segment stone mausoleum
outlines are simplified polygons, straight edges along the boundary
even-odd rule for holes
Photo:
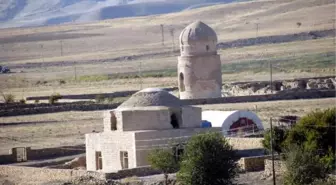
[[[180,35],[180,48],[181,56],[178,57],[178,79],[180,99],[199,99],[216,98],[221,97],[222,83],[221,62],[220,57],[217,53],[217,36],[214,30],[202,22],[196,21],[185,28]]]
[[[116,109],[104,112],[104,128],[103,132],[86,134],[86,163],[88,171],[101,171],[107,173],[125,169],[145,166],[149,165],[147,158],[149,152],[154,148],[172,148],[178,158],[179,152],[179,143],[183,143],[194,134],[210,130],[207,128],[201,128],[202,116],[202,112],[201,108],[184,105],[181,100],[164,90],[153,88],[149,88],[138,92],[133,95]],[[218,131],[221,129],[213,129]]]

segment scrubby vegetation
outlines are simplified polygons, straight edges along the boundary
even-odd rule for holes
[[[176,160],[172,151],[173,150],[165,149],[167,150],[161,149],[156,149],[152,151],[151,151],[148,157],[148,160],[153,168],[159,170],[164,174],[165,178],[165,184],[167,185],[168,183],[168,174],[177,171],[179,167],[179,161]]]
[[[273,150],[279,154],[283,151],[284,146],[284,142],[286,138],[287,134],[288,131],[284,128],[276,127],[272,129],[273,135]],[[271,150],[270,141],[271,143],[271,130],[267,130],[264,134],[264,139],[262,142],[263,145],[266,150],[270,152]]]
[[[328,183],[329,181],[327,177],[330,172],[335,169],[335,161],[336,117],[336,108],[332,108],[328,109],[314,111],[301,118],[295,126],[290,129],[286,130],[277,127],[273,129],[274,140],[273,141],[274,145],[273,149],[279,153],[284,153],[284,158],[286,163],[285,184],[291,185],[314,184]],[[270,151],[270,130],[264,136],[263,146]]]
[[[59,93],[56,93],[52,94],[49,98],[49,102],[50,104],[54,104],[58,102],[58,99],[59,101],[62,97]]]
[[[219,133],[207,133],[194,136],[189,140],[186,146],[184,155],[181,162],[181,166],[179,171],[177,174],[177,178],[178,182],[184,185],[192,185],[196,184],[201,185],[229,185],[234,183],[233,181],[237,174],[237,165],[235,159],[235,153],[232,148],[232,147],[224,137]]]
[[[7,104],[16,102],[15,101],[15,96],[12,94],[6,94],[2,93],[2,98],[3,96],[4,102]]]

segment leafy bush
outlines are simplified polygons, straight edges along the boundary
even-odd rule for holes
[[[286,170],[285,174],[284,179],[286,185],[299,185],[310,184],[318,180],[323,180],[327,178],[328,170],[321,161],[319,156],[316,152],[310,151],[306,149],[302,146],[293,145],[288,148],[288,152],[286,152],[285,157]]]
[[[58,93],[54,94],[52,94],[49,98],[49,103],[52,104],[56,103],[58,100],[62,98],[62,96]]]
[[[18,101],[22,104],[25,104],[26,102],[26,100],[25,99],[21,99]]]
[[[324,179],[320,179],[316,180],[312,183],[309,185],[335,185],[336,179],[332,177],[331,177]]]
[[[165,178],[165,184],[167,185],[168,183],[168,173],[176,172],[179,167],[178,161],[176,161],[173,153],[172,150],[166,149],[168,150],[160,149],[156,149],[152,151],[151,151],[148,156],[148,160],[152,167],[155,169],[162,171],[163,174],[164,172]]]
[[[102,95],[100,94],[96,96],[95,99],[96,103],[103,103],[105,101],[105,97]]]
[[[2,94],[4,100],[6,104],[13,103],[15,102],[15,96],[12,94]]]
[[[283,151],[284,146],[284,142],[287,136],[287,132],[288,132],[285,128],[275,127],[274,127],[272,131],[273,135],[273,150],[279,154]],[[271,130],[267,130],[264,134],[264,138],[262,141],[263,146],[266,150],[271,151],[271,145],[270,147],[271,137]]]
[[[335,143],[336,135],[336,131],[335,129],[336,125],[335,116],[336,112],[336,108],[331,108],[325,110],[312,112],[305,116],[300,119],[299,121],[289,132],[285,142],[286,146],[290,146],[294,144],[302,146],[307,150],[312,151],[318,151],[320,156],[325,156],[329,154],[331,150],[335,155],[335,151],[336,141]]]
[[[36,104],[40,103],[39,102],[39,100],[37,99],[33,102]]]
[[[232,148],[229,144],[227,140],[219,133],[207,133],[194,136],[189,140],[186,146],[182,160],[180,164],[180,170],[177,174],[177,179],[180,184],[185,185],[231,185],[238,172],[238,168],[235,159],[235,153]]]

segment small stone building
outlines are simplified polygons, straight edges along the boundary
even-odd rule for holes
[[[181,56],[178,57],[178,79],[180,99],[197,99],[216,98],[221,97],[222,83],[221,62],[220,57],[217,53],[217,36],[214,30],[202,22],[198,21],[187,26],[182,32],[179,39]]]
[[[86,158],[87,170],[92,171],[101,171],[107,173],[125,169],[145,166],[149,165],[147,158],[149,152],[154,148],[171,148],[176,150],[176,155],[179,155],[178,145],[171,147],[175,144],[183,143],[194,134],[209,130],[208,128],[201,128],[201,108],[189,106],[185,106],[179,99],[168,92],[160,89],[150,88],[136,93],[116,109],[104,112],[104,128],[103,132],[86,134]]]

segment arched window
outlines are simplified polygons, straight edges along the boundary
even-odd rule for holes
[[[206,45],[206,51],[209,51],[210,48],[209,45]]]
[[[181,92],[184,92],[185,90],[184,77],[183,73],[180,73],[179,76],[179,80],[180,84],[179,82],[179,88]]]

